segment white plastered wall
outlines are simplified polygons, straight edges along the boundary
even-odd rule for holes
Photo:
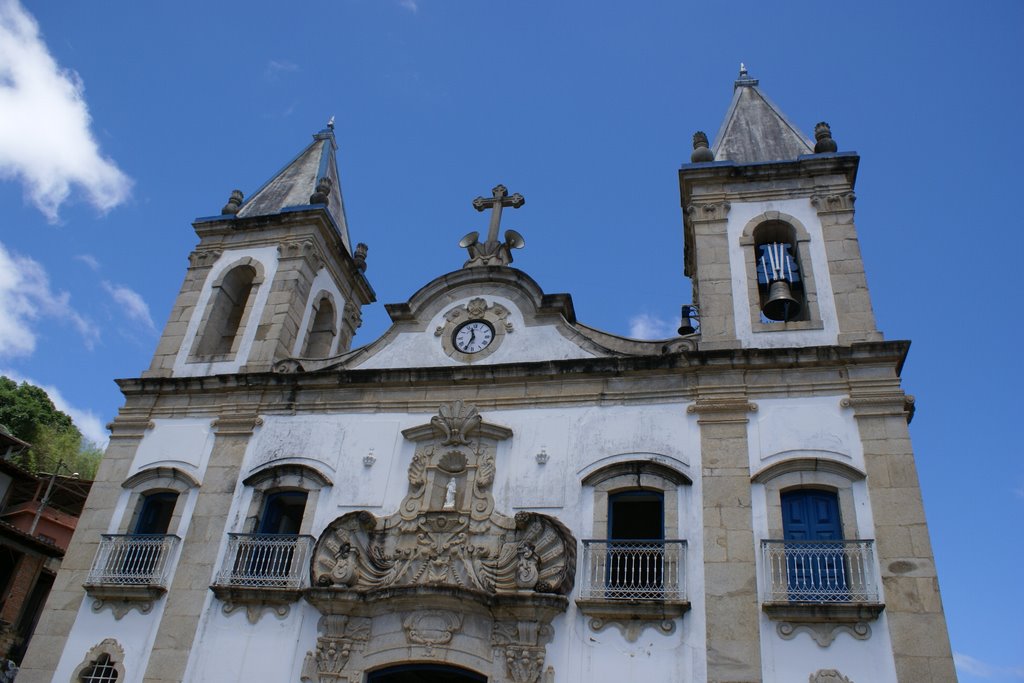
[[[61,658],[53,676],[53,681],[70,681],[74,671],[83,661],[90,649],[106,638],[114,638],[124,650],[125,683],[139,683],[143,681],[150,654],[166,603],[165,599],[154,601],[150,614],[142,614],[133,608],[118,621],[109,607],[95,613],[92,609],[93,599],[86,595],[81,604]],[[130,475],[155,467],[175,467],[187,472],[201,482],[212,450],[213,436],[210,419],[158,419],[143,437],[129,470]],[[118,499],[107,533],[118,533],[126,517],[132,514],[129,504],[135,491],[125,489]],[[194,488],[186,493],[178,526],[168,531],[184,539],[196,502],[198,489]],[[173,557],[168,581],[172,581],[181,556]]]
[[[202,376],[237,372],[247,360],[278,268],[277,247],[264,247],[224,251],[211,268],[202,289],[174,363],[173,376]],[[190,362],[189,358],[211,297],[213,283],[230,267],[246,257],[250,257],[261,264],[263,271],[263,280],[256,292],[256,296],[244,328],[238,331],[242,336],[237,352],[231,360]]]
[[[326,268],[321,268],[316,275],[311,286],[310,293],[306,303],[303,316],[292,352],[292,357],[300,357],[308,336],[314,307],[324,292],[330,293],[335,311],[334,337],[328,357],[337,354],[341,336],[340,334],[346,300],[342,295],[336,283]]]
[[[838,337],[838,323],[820,220],[809,198],[781,200],[742,202],[733,201],[728,216],[727,228],[736,331],[737,337],[743,347],[771,348],[836,345]],[[749,221],[770,211],[775,211],[793,216],[806,228],[810,237],[809,248],[818,303],[823,329],[754,332],[752,326],[746,264],[750,247],[741,244],[741,237]]]
[[[521,310],[510,299],[492,295],[479,296],[474,294],[454,300],[431,319],[425,330],[418,332],[401,332],[387,346],[353,367],[369,369],[461,365],[466,363],[447,356],[443,351],[441,338],[435,335],[435,330],[446,323],[444,315],[454,308],[466,305],[471,299],[482,298],[490,305],[497,303],[509,310],[508,321],[512,323],[513,330],[505,334],[500,346],[490,355],[473,362],[474,365],[487,365],[503,363],[541,361],[592,357],[593,355],[562,335],[556,324],[545,324],[526,327]]]
[[[557,681],[628,680],[667,680],[706,681],[699,443],[698,428],[685,418],[685,404],[564,408],[554,417],[551,408],[481,412],[486,421],[512,428],[514,437],[498,444],[493,489],[496,510],[509,516],[520,510],[534,510],[559,518],[579,541],[594,536],[593,488],[582,486],[580,479],[592,470],[615,462],[653,458],[684,472],[695,484],[679,487],[678,502],[679,535],[688,541],[687,588],[693,606],[670,636],[650,627],[632,644],[614,627],[595,634],[571,598],[568,611],[554,620],[555,637],[547,649],[547,664],[554,667]],[[401,435],[401,430],[427,423],[433,414],[377,413],[364,415],[266,416],[249,443],[241,479],[275,461],[310,465],[332,479],[334,485],[321,491],[311,533],[316,536],[338,516],[364,508],[381,517],[395,511],[408,490],[407,471],[416,446]],[[186,680],[196,681],[297,680],[306,651],[315,648],[319,611],[303,601],[295,603],[284,619],[267,612],[255,626],[248,623],[244,609],[226,616],[212,595],[207,599],[194,644]],[[228,531],[242,530],[252,492],[238,483],[228,521]],[[536,454],[542,447],[549,457],[546,464],[537,463]],[[372,466],[362,462],[372,454]]]
[[[841,396],[758,400],[758,411],[752,414],[748,429],[750,467],[752,475],[774,464],[797,458],[818,458],[838,462],[864,472],[864,458],[857,425],[852,410],[840,408]],[[777,634],[777,623],[762,613],[760,619],[762,665],[764,681],[770,683],[806,680],[819,669],[836,669],[854,681],[895,682],[896,675],[885,611],[878,619],[870,623],[871,635],[868,640],[858,640],[842,630],[827,648],[820,647],[807,632],[799,632],[789,641]],[[766,485],[752,484],[753,529],[757,551],[759,603],[765,600],[764,571],[760,550],[762,540],[771,539]],[[854,528],[859,539],[874,539],[874,531],[867,482],[862,478],[851,483],[855,520],[843,520],[845,533],[851,535]],[[880,576],[877,558],[874,566],[875,576]]]

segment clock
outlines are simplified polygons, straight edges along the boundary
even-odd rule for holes
[[[471,320],[456,328],[452,338],[455,349],[466,354],[474,354],[484,350],[491,344],[495,336],[494,329],[491,324],[483,320]]]

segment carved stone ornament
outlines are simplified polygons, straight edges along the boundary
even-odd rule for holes
[[[196,250],[189,255],[190,267],[210,267],[219,259],[222,254],[222,250],[218,249],[206,249],[202,250]]]
[[[94,613],[100,613],[104,608],[110,608],[116,620],[122,619],[130,610],[135,609],[141,614],[145,615],[152,611],[154,600],[104,598],[97,598],[92,601],[91,608]]]
[[[440,337],[444,353],[453,359],[469,363],[485,358],[493,353],[501,344],[506,334],[514,332],[514,325],[509,319],[510,311],[498,302],[488,303],[485,299],[478,297],[463,305],[454,307],[445,314],[445,323],[436,327],[433,335]],[[462,352],[455,346],[453,335],[462,324],[474,320],[482,320],[488,323],[494,332],[493,340],[485,349],[471,354]]]
[[[245,609],[248,622],[252,624],[258,623],[262,615],[267,612],[272,612],[279,618],[283,619],[289,614],[290,608],[289,603],[274,602],[270,601],[266,602],[256,601],[236,602],[228,600],[223,602],[222,606],[222,610],[225,615],[229,615],[241,609]]]
[[[485,422],[475,407],[458,402],[443,405],[427,425],[404,430],[406,438],[418,443],[408,470],[408,492],[395,513],[382,519],[365,510],[347,513],[328,525],[316,544],[311,564],[311,586],[306,598],[325,614],[347,614],[365,616],[404,614],[402,624],[409,642],[426,647],[431,657],[437,648],[446,648],[453,639],[477,637],[463,634],[463,618],[473,621],[473,634],[484,628],[491,631],[495,662],[503,661],[513,681],[536,683],[543,671],[545,646],[551,635],[550,619],[565,610],[574,583],[576,540],[558,520],[538,513],[521,512],[512,517],[496,512],[491,489],[496,471],[495,451],[499,440],[511,437],[511,430]]]
[[[853,211],[856,195],[852,192],[844,192],[846,193],[828,194],[823,194],[817,195],[811,198],[811,203],[819,213],[835,212],[840,211]]]
[[[355,672],[350,672],[349,676],[342,675],[354,650],[360,651],[370,637],[370,620],[365,618],[351,618],[345,615],[324,615],[319,622],[319,635],[315,652],[308,650],[304,660],[299,680],[308,683],[334,683],[344,680],[360,680]]]
[[[853,623],[838,623],[816,622],[801,623],[783,622],[777,623],[776,629],[779,636],[785,640],[792,640],[801,632],[805,632],[821,647],[828,647],[835,639],[839,632],[845,632],[858,640],[868,640],[871,635],[871,628],[865,621]]]
[[[698,204],[697,203],[691,204],[685,208],[686,215],[692,222],[725,221],[732,204],[726,200],[720,202],[710,202]]]
[[[403,620],[403,627],[408,642],[424,646],[426,656],[434,656],[434,646],[450,643],[454,635],[462,626],[463,616],[457,612],[438,610],[414,612]]]
[[[838,670],[832,669],[826,670],[822,669],[809,676],[809,683],[854,683],[849,678],[841,674]]]

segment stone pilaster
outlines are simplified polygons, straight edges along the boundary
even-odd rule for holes
[[[278,266],[250,355],[243,371],[254,372],[269,370],[276,361],[291,356],[295,339],[306,331],[299,329],[316,272],[323,263],[319,250],[312,239],[282,241],[278,247],[279,257]]]
[[[213,569],[218,560],[218,552],[226,532],[225,526],[247,444],[258,419],[255,415],[233,415],[220,417],[215,424],[216,439],[184,540],[160,625],[155,638],[144,679],[146,683],[178,683],[183,680],[190,653],[199,624],[202,608],[213,579]]]
[[[86,581],[103,534],[109,527],[116,504],[123,490],[119,483],[125,479],[142,437],[149,425],[148,418],[126,417],[122,414],[111,425],[112,432],[109,445],[101,462],[85,506],[46,603],[18,676],[18,682],[41,683],[50,681],[67,644],[68,637],[86,594],[82,586]],[[84,651],[73,655],[85,655]]]
[[[219,249],[205,249],[198,249],[189,256],[189,266],[184,281],[173,306],[167,323],[162,334],[149,369],[142,373],[142,377],[168,377],[172,375],[174,363],[180,348],[184,341],[188,325],[193,315],[201,293],[213,265],[223,252]]]
[[[730,206],[727,200],[695,202],[686,207],[686,221],[693,232],[693,242],[701,247],[693,250],[695,261],[692,266],[692,275],[695,300],[699,307],[701,331],[700,349],[732,348],[738,346],[736,338],[734,302],[727,230],[727,218]]]
[[[705,594],[706,605],[707,669],[709,683],[752,683],[761,681],[759,617],[755,555],[752,521],[751,490],[747,432],[748,412],[757,408],[738,393],[699,398],[687,411],[697,415],[701,440]]]
[[[902,683],[929,681],[933,683],[955,683],[956,678],[914,459],[908,429],[908,412],[912,399],[899,390],[898,379],[852,379],[850,397],[842,401],[843,407],[854,409],[862,441],[874,523],[877,551],[884,591],[884,599],[898,679]]]
[[[835,192],[813,196],[811,202],[816,209],[820,220],[839,326],[838,343],[847,345],[851,342],[881,340],[881,335],[877,329],[867,284],[865,271],[854,221],[854,194],[852,190],[844,192]]]

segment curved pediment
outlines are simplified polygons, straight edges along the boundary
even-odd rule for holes
[[[524,272],[503,265],[460,269],[437,278],[414,294],[407,303],[387,305],[393,324],[380,338],[370,344],[336,358],[313,361],[294,359],[280,362],[276,367],[279,372],[290,372],[344,369],[384,369],[515,363],[637,355],[658,355],[666,351],[666,343],[632,340],[605,333],[577,322],[571,297],[567,294],[545,294],[537,283]],[[670,351],[683,350],[674,342]]]

